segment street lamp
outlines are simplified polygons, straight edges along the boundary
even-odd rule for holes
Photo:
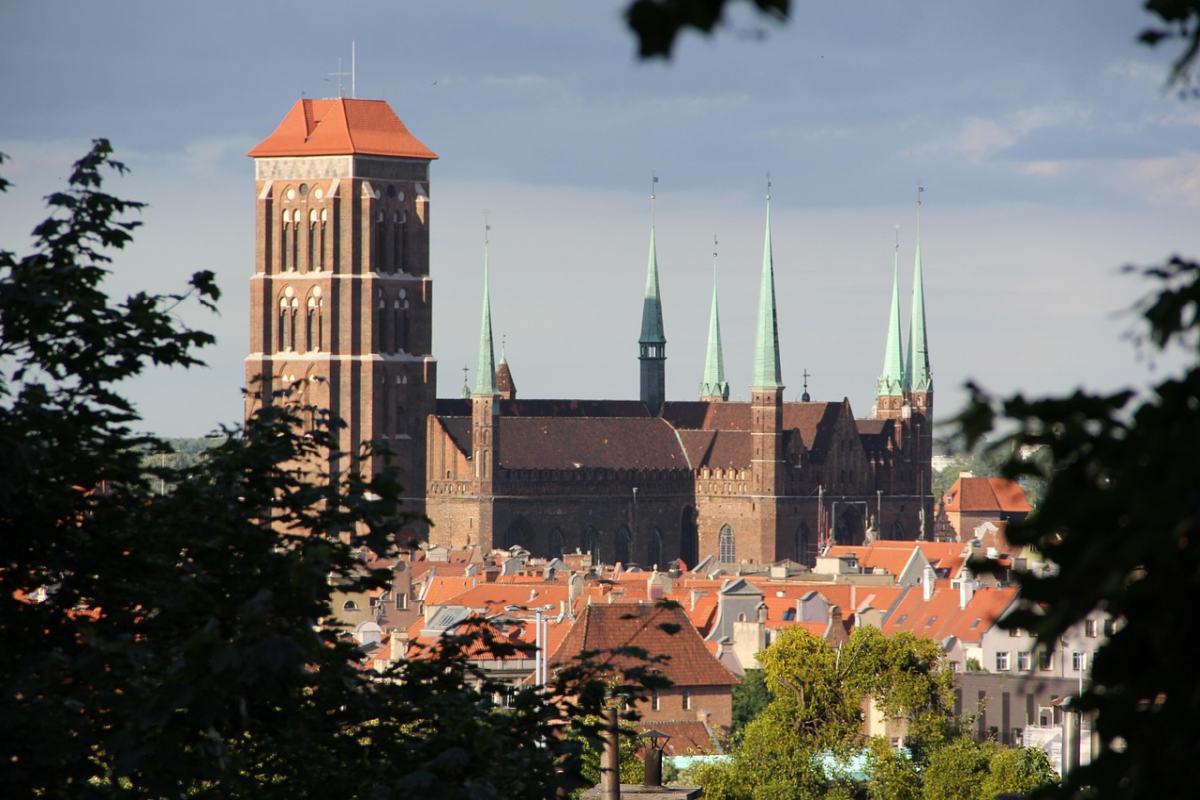
[[[664,748],[671,737],[667,734],[657,730],[651,729],[644,732],[639,736],[647,740],[647,745],[643,750],[644,770],[644,776],[643,785],[647,787],[657,787],[662,786],[662,761]]]

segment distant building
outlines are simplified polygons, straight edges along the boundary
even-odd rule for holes
[[[666,401],[665,376],[667,350],[654,230],[651,235],[637,351],[640,391],[637,400],[519,400],[508,358],[495,363],[485,256],[480,342],[474,385],[467,398],[435,399],[436,363],[432,350],[433,293],[429,247],[431,150],[417,139],[383,100],[336,99],[298,101],[273,133],[248,152],[256,164],[256,265],[251,279],[250,352],[246,359],[247,413],[275,400],[273,392],[295,386],[300,400],[346,420],[339,444],[349,459],[328,464],[333,470],[382,468],[379,455],[359,464],[358,450],[367,441],[388,446],[404,487],[406,510],[427,513],[434,526],[410,531],[444,547],[524,547],[536,555],[557,556],[578,550],[610,562],[662,565],[681,557],[689,566],[708,556],[723,564],[793,562],[810,565],[827,543],[859,544],[871,529],[884,539],[930,539],[933,385],[927,341],[920,243],[916,246],[908,337],[902,336],[897,248],[884,357],[871,419],[858,419],[847,401],[812,402],[806,388],[799,402],[785,402],[768,200],[749,402],[729,402],[715,283],[709,317],[706,363],[695,402]],[[695,330],[702,328],[702,309],[694,309]]]
[[[1032,509],[1021,486],[1013,481],[997,477],[978,477],[964,472],[947,491],[943,499],[943,510],[950,527],[960,541],[966,541],[973,537],[977,528],[985,523],[1004,523],[1024,520]]]

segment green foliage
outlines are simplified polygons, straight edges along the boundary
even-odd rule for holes
[[[743,728],[731,763],[704,767],[696,773],[708,797],[821,797],[858,790],[847,779],[825,774],[824,757],[843,758],[859,750],[864,700],[869,694],[887,715],[908,720],[912,740],[918,749],[940,745],[949,732],[952,676],[936,643],[904,634],[889,638],[872,628],[857,628],[845,645],[838,649],[798,627],[785,631],[760,657],[764,680],[772,698],[765,708]],[[903,785],[899,763],[887,762],[897,770],[894,779],[882,779],[877,791],[884,792]],[[915,775],[912,763],[906,769]]]
[[[731,734],[736,736],[743,727],[757,717],[771,700],[771,695],[767,687],[763,671],[759,669],[750,669],[745,671],[739,684],[733,688],[732,699],[732,725]]]
[[[916,800],[921,797],[921,774],[913,760],[891,746],[889,742],[881,737],[872,737],[868,743],[868,762],[869,776],[866,786],[868,800]]]
[[[1058,782],[1058,777],[1044,751],[1038,748],[1015,747],[1011,748],[997,748],[989,759],[987,775],[981,784],[980,793],[981,800],[991,800],[1003,794],[1029,794],[1040,788],[1052,786]]]
[[[965,472],[981,477],[1002,475],[1004,464],[1013,459],[1029,459],[1046,469],[1049,465],[1048,452],[1041,448],[1027,456],[1022,456],[1011,442],[1004,441],[990,444],[980,443],[968,452],[957,457],[943,469],[933,474],[933,493],[935,498],[943,498],[960,475]],[[1039,475],[1024,475],[1020,481],[1023,490],[1032,507],[1036,509],[1045,490],[1045,480]]]
[[[582,741],[596,733],[583,716],[613,696],[635,696],[640,688],[585,662],[560,670],[548,692],[521,689],[508,709],[493,708],[492,697],[502,688],[471,667],[463,653],[468,645],[511,657],[519,649],[479,626],[443,641],[427,659],[403,661],[379,680],[362,669],[363,652],[330,623],[332,588],[360,591],[385,586],[387,572],[362,570],[353,546],[364,538],[388,542],[396,529],[397,486],[388,471],[366,479],[356,469],[328,470],[365,454],[337,453],[341,422],[280,392],[239,431],[229,429],[199,464],[146,467],[146,457],[166,443],[132,432],[138,414],[115,387],[153,364],[189,366],[212,336],[180,327],[171,309],[189,299],[211,308],[219,295],[210,273],[196,273],[184,295],[136,294],[114,304],[101,287],[112,251],[126,245],[137,223],[125,217],[141,207],[100,191],[105,170],[124,171],[101,140],[73,169],[68,190],[50,195],[51,217],[35,230],[34,252],[21,258],[0,250],[0,446],[5,454],[0,513],[0,797],[244,798],[547,797],[579,787]]]
[[[977,743],[966,737],[960,737],[933,752],[923,773],[922,797],[926,800],[977,800],[982,782],[986,776],[989,760],[988,746]]]
[[[1101,797],[1124,797],[1151,791],[1170,797],[1191,792],[1190,756],[1197,744],[1192,713],[1195,679],[1190,665],[1192,644],[1200,639],[1200,623],[1191,611],[1191,599],[1200,588],[1200,486],[1193,477],[1200,474],[1200,363],[1195,360],[1180,373],[1146,389],[1031,400],[1018,395],[998,402],[976,389],[973,404],[959,419],[968,441],[982,435],[1001,417],[1016,428],[1009,441],[1046,446],[1053,456],[1046,495],[1038,514],[1008,530],[1010,541],[1035,546],[1060,568],[1053,574],[1019,576],[1020,596],[1027,606],[1004,621],[1006,626],[1032,630],[1041,644],[1053,647],[1066,630],[1097,607],[1125,622],[1099,651],[1081,707],[1095,711],[1103,749],[1097,759],[1067,776],[1063,796],[1090,784]],[[1177,258],[1143,272],[1160,286],[1140,307],[1147,327],[1144,341],[1160,349],[1176,342],[1196,352],[1200,307],[1200,265]],[[1011,460],[1004,468],[1014,476],[1031,467]]]

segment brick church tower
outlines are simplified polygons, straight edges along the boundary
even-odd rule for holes
[[[893,285],[883,367],[877,382],[873,418],[895,421],[900,460],[894,466],[887,491],[893,495],[909,494],[917,507],[915,531],[918,538],[931,538],[933,518],[932,476],[931,463],[933,439],[933,386],[927,340],[920,242],[920,200],[918,200],[918,230],[916,242],[909,333],[906,350],[901,332],[898,267],[899,245],[897,241],[893,272]]]
[[[247,413],[271,397],[271,392],[298,383],[304,401],[326,408],[347,422],[340,444],[353,463],[332,463],[330,468],[376,470],[380,464],[358,463],[357,453],[362,442],[381,441],[392,451],[404,491],[405,511],[424,511],[426,417],[435,409],[436,364],[431,354],[432,284],[429,275],[429,165],[438,156],[416,139],[384,101],[339,98],[297,101],[275,131],[247,154],[256,161],[256,259],[251,284],[250,353],[246,359]]]

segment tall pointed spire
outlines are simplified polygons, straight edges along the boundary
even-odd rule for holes
[[[717,239],[714,235],[713,268],[713,283],[708,340],[704,373],[700,389],[701,400],[727,400],[729,396],[729,384],[725,379],[718,307],[717,274]]]
[[[882,372],[877,380],[876,397],[903,395],[905,380],[902,331],[901,330],[898,274],[899,235],[897,226],[896,244],[894,253],[893,282],[890,311]]]
[[[919,185],[917,205],[917,232],[915,254],[909,339],[909,353],[905,365],[906,387],[910,392],[927,393],[933,389],[926,332],[920,237],[921,195],[925,189]]]
[[[488,235],[491,227],[485,221],[483,296],[481,318],[480,339],[474,395],[491,397],[496,395],[495,366],[490,304],[488,252],[489,248]]]
[[[640,398],[653,414],[657,414],[665,401],[665,348],[666,342],[663,323],[657,260],[654,212],[655,190],[658,179],[655,175],[652,179],[651,206],[651,229],[641,328],[639,339],[640,385]]]
[[[657,263],[655,227],[653,217],[653,205],[655,196],[652,192],[651,198],[652,210],[652,221],[643,306],[641,329],[639,344],[665,344],[665,339]]]
[[[753,367],[752,388],[782,388],[777,315],[775,300],[770,212],[770,193],[771,183],[768,175],[766,203],[767,209],[758,315]]]

